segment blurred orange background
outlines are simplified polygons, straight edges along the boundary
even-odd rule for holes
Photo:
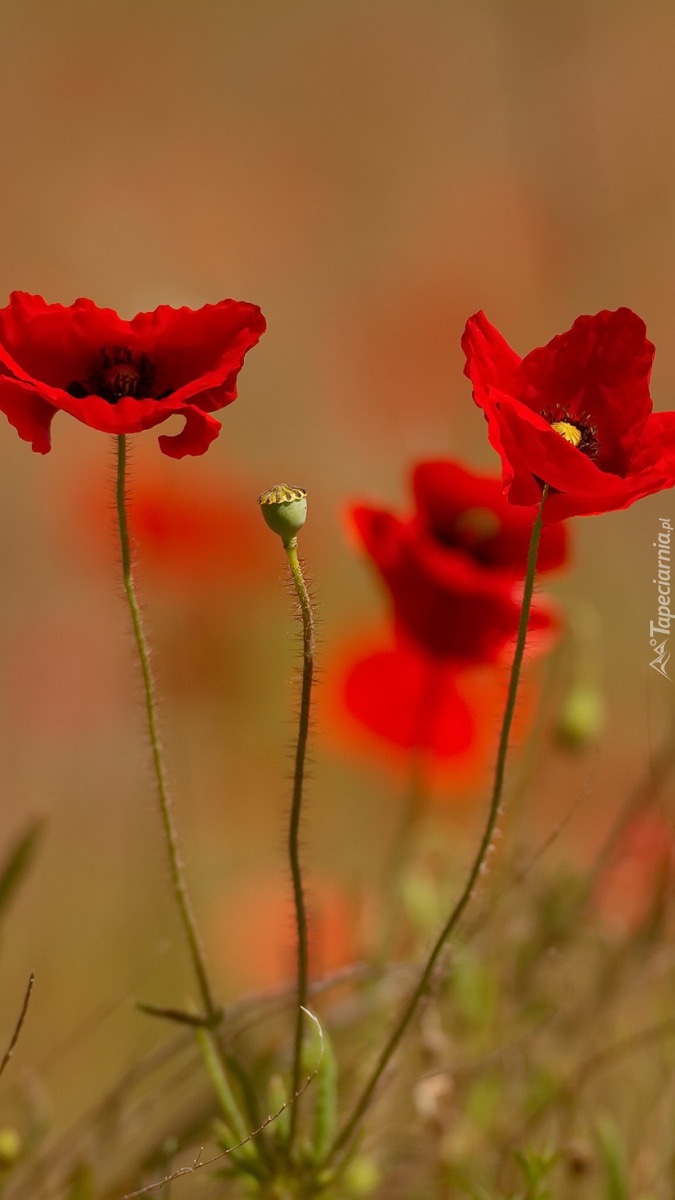
[[[269,330],[241,371],[238,401],[223,414],[223,433],[203,459],[169,460],[160,455],[153,432],[133,437],[132,475],[176,498],[205,489],[206,510],[231,497],[232,531],[214,531],[214,571],[149,555],[137,568],[161,686],[164,734],[187,865],[215,974],[226,998],[256,981],[234,961],[243,926],[256,946],[258,906],[249,903],[251,878],[269,878],[271,904],[279,905],[294,705],[292,677],[297,649],[280,548],[259,521],[256,495],[279,481],[307,487],[311,514],[301,542],[320,608],[322,649],[382,617],[383,599],[344,537],[342,512],[355,498],[409,506],[409,468],[416,457],[458,456],[478,468],[499,470],[462,369],[460,337],[466,318],[481,307],[519,353],[544,343],[580,314],[627,304],[644,318],[657,352],[652,391],[657,409],[675,406],[675,8],[665,1],[574,0],[558,6],[527,0],[259,0],[255,4],[222,0],[3,0],[0,304],[14,288],[67,304],[82,294],[127,316],[162,303],[196,306],[230,296],[261,305]],[[73,1076],[94,1093],[159,1033],[126,1002],[131,995],[171,1005],[193,989],[169,892],[149,773],[140,695],[112,539],[113,440],[58,415],[50,456],[37,456],[1,421],[0,755],[5,848],[35,812],[48,817],[40,854],[2,935],[0,1037],[9,1035],[29,970],[38,975],[20,1063],[42,1062],[55,1044],[119,998],[122,1006],[47,1068],[48,1083],[68,1110]],[[646,768],[673,711],[675,686],[649,670],[656,518],[675,517],[672,495],[662,493],[626,511],[574,522],[576,569],[552,588],[561,600],[592,607],[609,721],[597,750],[573,760],[551,750],[537,784],[529,832],[541,841],[581,797],[557,851],[587,859],[633,780]],[[304,850],[311,873],[330,888],[359,889],[396,822],[404,783],[366,763],[352,760],[318,730]],[[472,828],[482,810],[465,802],[447,814],[450,829]]]

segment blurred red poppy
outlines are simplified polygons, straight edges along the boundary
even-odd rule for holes
[[[358,504],[350,512],[360,542],[373,560],[391,595],[398,634],[412,638],[430,655],[463,663],[494,662],[516,632],[520,614],[519,582],[524,574],[530,535],[536,510],[515,510],[504,498],[499,479],[475,474],[450,461],[419,463],[412,476],[416,507],[412,517],[401,518],[388,511]],[[564,565],[568,546],[562,526],[554,526],[543,534],[539,562],[541,571]],[[554,629],[557,623],[554,611],[539,599],[532,611],[529,629]]]
[[[675,838],[672,826],[665,813],[654,807],[638,812],[624,831],[614,852],[612,860],[598,881],[594,894],[594,901],[605,923],[620,933],[634,933],[662,914],[666,900],[672,895],[675,866]]]
[[[269,568],[268,538],[251,497],[255,498],[256,487],[228,468],[224,478],[187,463],[180,469],[155,457],[153,462],[134,463],[134,476],[128,499],[129,525],[143,580],[171,585],[172,592],[202,592],[222,586],[230,590],[241,584],[256,583]],[[61,492],[67,513],[57,512],[54,521],[56,535],[67,536],[81,555],[84,549],[88,563],[98,555],[109,570],[119,536],[111,515],[110,482],[103,473],[86,470]]]
[[[41,297],[15,292],[5,308],[0,309],[0,407],[22,438],[32,443],[33,450],[43,454],[51,449],[50,428],[54,413],[63,410],[92,428],[112,434],[128,434],[151,428],[178,414],[186,419],[184,427],[178,434],[158,438],[162,452],[174,458],[202,454],[219,434],[221,425],[211,414],[236,399],[236,380],[247,351],[257,343],[265,328],[265,320],[257,306],[228,299],[196,310],[160,306],[152,313],[141,313],[126,321],[112,310],[98,308],[91,300],[79,298],[70,306],[46,303]]]
[[[247,875],[246,881],[234,886],[216,905],[211,920],[215,964],[222,972],[224,985],[241,989],[269,988],[293,982],[296,970],[296,939],[290,883],[278,875],[267,873]],[[310,971],[313,979],[321,978],[363,958],[371,948],[373,933],[372,900],[347,891],[337,882],[319,877],[305,880],[310,950]]]
[[[627,308],[579,317],[568,331],[520,359],[481,312],[469,319],[461,342],[466,355],[465,373],[472,381],[475,402],[485,411],[490,442],[501,456],[504,487],[512,504],[531,506],[540,502],[543,482],[552,488],[545,505],[544,520],[550,522],[578,514],[595,514],[626,507],[642,497],[675,484],[675,412],[653,413],[649,385],[654,348],[647,339],[645,323]]]
[[[338,647],[326,668],[323,695],[323,728],[331,739],[365,757],[374,756],[397,771],[409,772],[411,756],[427,766],[427,783],[468,790],[481,784],[493,762],[496,739],[505,701],[508,672],[505,664],[458,667],[455,663],[425,654],[412,640],[391,642],[385,634],[365,634]],[[517,741],[529,724],[532,708],[532,682],[527,680],[519,700],[515,736]]]

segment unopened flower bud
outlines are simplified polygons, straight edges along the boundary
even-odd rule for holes
[[[259,500],[263,516],[270,529],[281,537],[285,545],[292,541],[305,523],[307,512],[307,494],[304,489],[280,484],[261,494]]]
[[[4,1127],[0,1129],[0,1168],[8,1168],[14,1165],[14,1164],[21,1154],[23,1148],[21,1138],[17,1130],[12,1127]]]
[[[380,1173],[374,1161],[364,1155],[357,1155],[351,1159],[344,1173],[346,1192],[350,1197],[366,1197],[371,1195],[375,1190],[380,1182]]]
[[[556,740],[564,747],[571,749],[582,749],[597,739],[604,725],[605,715],[604,704],[599,689],[591,683],[579,684],[571,687],[560,709],[555,729]]]

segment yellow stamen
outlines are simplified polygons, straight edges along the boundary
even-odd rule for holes
[[[582,431],[572,424],[564,421],[560,421],[551,423],[551,428],[563,437],[567,442],[576,447],[578,447],[582,439]]]

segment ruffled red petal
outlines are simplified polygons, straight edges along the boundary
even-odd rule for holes
[[[161,451],[167,456],[178,459],[188,455],[192,456],[203,454],[220,433],[221,423],[210,414],[192,406],[187,406],[177,411],[177,415],[185,416],[185,424],[183,430],[174,435],[161,435],[158,440]]]
[[[42,297],[13,291],[7,306],[0,309],[0,362],[17,377],[52,389],[65,389],[72,381],[83,379],[88,375],[94,358],[103,346],[129,344],[129,323],[122,320],[113,310],[99,308],[90,300],[81,297],[71,305],[47,304]]]
[[[658,412],[651,415],[634,446],[628,471],[625,482],[636,499],[670,487],[675,486],[675,412]]]
[[[521,385],[517,395],[536,412],[559,407],[580,418],[588,413],[598,432],[599,447],[596,462],[600,468],[615,474],[624,474],[632,450],[652,409],[649,385],[655,347],[647,340],[645,323],[629,309],[621,308],[615,311],[602,311],[592,316],[580,316],[568,331],[554,338],[544,347],[535,349],[523,359],[521,366]]]
[[[30,442],[35,452],[45,454],[51,449],[51,422],[57,409],[46,401],[28,384],[15,380],[9,376],[1,376],[0,381],[0,407],[23,440]]]
[[[401,535],[403,524],[395,515],[387,511],[359,504],[351,507],[348,514],[358,539],[366,551],[382,570],[395,567],[399,563]]]
[[[480,311],[468,319],[461,341],[466,357],[464,372],[471,380],[475,389],[488,396],[493,388],[513,395],[517,394],[518,380],[518,372],[521,360],[497,330],[488,320],[484,312]]]
[[[160,369],[163,374],[158,381],[160,392],[170,386],[174,400],[189,400],[200,394],[200,406],[211,412],[236,397],[235,382],[247,351],[256,345],[266,328],[265,320],[258,306],[232,300],[225,300],[215,305],[207,305],[198,310],[161,306],[152,313],[140,313],[129,322],[139,346]]]

